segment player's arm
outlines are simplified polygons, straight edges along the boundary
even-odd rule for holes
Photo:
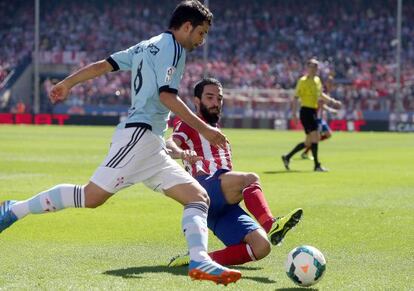
[[[196,152],[191,150],[184,150],[180,147],[181,145],[181,140],[177,139],[172,136],[166,140],[166,145],[169,155],[174,159],[181,159],[187,161],[192,164],[196,162],[197,161],[204,159],[203,158],[199,156],[197,156]]]
[[[326,104],[321,105],[323,106],[323,109],[331,113],[335,113],[335,115],[338,111],[338,110],[331,107]]]
[[[195,115],[178,96],[178,89],[185,66],[185,57],[180,57],[181,54],[185,54],[181,46],[177,47],[173,47],[169,44],[165,44],[165,46],[161,47],[159,52],[154,58],[155,71],[159,93],[159,98],[161,103],[173,112],[184,122],[188,125],[193,128],[206,138],[212,145],[222,148],[226,148],[226,137],[216,128],[210,126]]]
[[[107,73],[113,71],[113,67],[107,60],[102,60],[97,62],[90,64],[80,69],[52,87],[51,91],[49,93],[49,97],[52,103],[66,100],[70,92],[71,88],[78,84],[102,75]]]
[[[337,100],[322,92],[321,97],[321,98],[329,107],[330,105],[336,108],[340,108],[342,104],[339,100]]]
[[[170,156],[174,159],[181,159],[184,151],[180,148],[181,142],[179,139],[174,139],[171,135],[166,141],[166,147]]]
[[[184,122],[193,128],[201,134],[213,145],[222,148],[226,148],[226,137],[216,128],[210,126],[204,122],[194,114],[176,94],[165,91],[160,93],[160,100],[163,104],[165,106],[173,112]]]

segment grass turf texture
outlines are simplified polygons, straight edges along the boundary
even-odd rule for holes
[[[282,247],[274,247],[271,254],[263,260],[239,267],[243,275],[239,282],[229,285],[226,290],[299,290],[284,274],[284,261],[288,252],[298,245],[307,244],[320,248],[327,260],[327,270],[322,281],[312,288],[322,290],[408,290],[413,288],[414,246],[414,136],[410,134],[382,133],[335,133],[333,139],[322,143],[320,147],[321,162],[332,171],[328,173],[314,173],[312,161],[300,160],[299,153],[291,162],[291,172],[285,172],[280,156],[303,139],[302,132],[283,132],[263,130],[235,130],[225,129],[226,133],[232,143],[235,170],[259,173],[269,203],[275,215],[281,215],[297,207],[304,208],[304,219],[298,228],[287,236]],[[180,226],[182,207],[175,202],[140,185],[136,185],[118,193],[105,204],[97,209],[68,209],[57,213],[41,215],[30,215],[0,234],[0,289],[49,289],[72,290],[109,289],[149,290],[216,290],[226,288],[210,282],[192,282],[186,274],[187,268],[165,268],[171,256],[185,251],[186,245]],[[24,199],[60,183],[84,184],[106,155],[113,127],[69,127],[0,126],[0,199]],[[210,250],[220,248],[222,244],[210,235]]]

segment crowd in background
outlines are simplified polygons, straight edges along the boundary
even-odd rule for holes
[[[183,98],[191,96],[192,86],[205,72],[219,79],[226,88],[262,88],[293,89],[299,76],[304,73],[304,64],[307,59],[316,56],[321,62],[321,75],[323,80],[332,73],[336,84],[331,94],[344,103],[346,108],[356,108],[362,110],[396,110],[396,104],[396,5],[397,1],[389,0],[312,1],[300,0],[283,1],[269,0],[209,0],[210,8],[214,14],[214,23],[209,33],[208,52],[208,62],[204,63],[202,58],[203,52],[202,48],[188,55],[186,71],[182,82],[180,94]],[[105,58],[114,52],[129,47],[140,41],[165,30],[172,10],[178,1],[161,0],[157,1],[141,0],[82,1],[78,0],[65,1],[41,0],[40,31],[40,51],[85,51],[87,56],[75,69],[90,62]],[[0,84],[22,58],[33,51],[34,35],[33,1],[15,0],[11,2],[0,1],[0,35],[2,42],[0,49]],[[77,106],[107,104],[129,104],[130,83],[128,73],[107,75],[74,88],[70,103]],[[403,9],[402,50],[402,105],[405,110],[414,111],[414,3],[405,0]],[[48,89],[52,81],[46,77],[43,87]]]
[[[28,1],[17,0],[12,2],[6,1],[0,1],[0,38],[1,42],[0,49],[0,85],[5,80],[10,73],[19,63],[21,61],[33,51],[34,39],[34,30],[33,26],[34,20],[34,16],[33,7],[27,3]]]

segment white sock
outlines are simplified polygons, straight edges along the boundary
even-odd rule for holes
[[[186,205],[184,209],[182,224],[183,231],[187,241],[189,251],[190,259],[199,262],[207,260],[211,260],[207,252],[208,244],[207,212],[208,208],[207,204],[203,202],[194,202]]]
[[[54,187],[50,189],[40,193],[33,197],[24,201],[20,201],[15,203],[11,207],[12,212],[20,219],[24,217],[30,213],[35,214],[58,211],[65,208],[74,207],[80,208],[85,206],[85,197],[84,186],[67,184],[62,184]]]

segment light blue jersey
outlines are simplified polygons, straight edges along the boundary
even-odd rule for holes
[[[142,122],[151,125],[153,133],[162,137],[167,129],[167,124],[170,114],[170,110],[161,103],[159,98],[159,94],[164,91],[177,94],[179,86],[184,70],[186,56],[185,51],[175,38],[171,32],[165,32],[148,40],[143,41],[123,51],[112,54],[107,60],[113,66],[115,71],[120,70],[131,71],[131,106],[129,110],[127,119],[119,124],[117,128],[124,128],[126,123]]]

